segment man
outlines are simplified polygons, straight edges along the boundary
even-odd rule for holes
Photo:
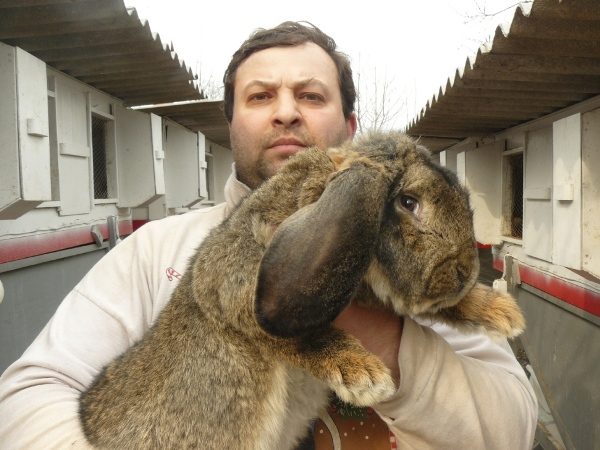
[[[78,396],[104,365],[141,338],[163,308],[179,280],[166,274],[170,268],[182,273],[189,258],[210,229],[224,219],[246,194],[273,174],[295,153],[312,144],[325,148],[352,138],[357,128],[353,109],[355,94],[348,59],[336,50],[333,40],[314,27],[288,22],[273,29],[258,31],[236,52],[225,74],[225,111],[230,128],[235,170],[226,185],[226,204],[147,224],[106,255],[66,297],[56,313],[26,353],[5,372],[0,380],[0,448],[63,448],[85,446],[77,415]],[[525,376],[505,342],[494,343],[482,335],[464,335],[449,327],[435,323],[420,324],[409,318],[401,319],[390,314],[349,306],[335,322],[358,337],[368,349],[378,354],[391,369],[399,388],[391,400],[374,407],[396,436],[400,448],[425,448],[530,449],[536,424],[536,401]]]

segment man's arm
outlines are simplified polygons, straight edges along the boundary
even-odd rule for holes
[[[142,338],[169,299],[196,248],[210,230],[225,218],[226,205],[222,204],[215,207],[148,223],[126,239],[101,259],[63,301],[50,321],[20,359],[10,366],[0,379],[0,449],[57,449],[86,447],[77,412],[80,393],[88,386],[103,367]]]
[[[537,401],[526,376],[505,341],[495,342],[483,334],[464,334],[444,324],[426,322],[420,324],[406,317],[403,323],[380,311],[367,312],[353,305],[336,320],[336,325],[357,336],[365,346],[382,357],[394,373],[399,374],[399,387],[395,396],[375,408],[397,437],[400,448],[415,449],[488,449],[531,449],[537,418]],[[398,349],[395,360],[390,358],[390,349]]]
[[[80,428],[78,416],[78,401],[80,393],[106,363],[121,353],[142,336],[152,318],[152,306],[148,292],[148,282],[144,265],[143,249],[139,247],[137,238],[132,236],[103,257],[100,261],[63,301],[53,317],[22,357],[7,369],[0,379],[0,448],[7,449],[31,448],[35,449],[87,447]]]
[[[400,380],[400,373],[398,357],[403,327],[403,319],[382,309],[375,309],[355,304],[351,304],[338,315],[334,322],[335,326],[344,330],[360,340],[361,344],[371,352],[379,356],[390,370],[394,381],[397,387]]]

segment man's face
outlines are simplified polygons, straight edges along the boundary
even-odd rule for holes
[[[278,171],[291,156],[307,147],[315,145],[324,148],[338,145],[353,136],[356,129],[356,119],[354,115],[345,120],[343,113],[340,90],[335,63],[326,52],[314,43],[307,43],[292,47],[275,47],[255,52],[239,66],[235,77],[233,117],[230,126],[230,132],[233,154],[239,179],[250,187],[255,188]]]

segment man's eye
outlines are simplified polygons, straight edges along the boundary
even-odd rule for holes
[[[252,101],[262,101],[266,100],[270,98],[269,94],[265,92],[263,92],[259,93],[252,94],[249,96],[249,100]]]
[[[303,99],[313,102],[320,102],[324,101],[324,99],[322,95],[316,93],[308,92],[307,93],[303,93],[299,96]]]

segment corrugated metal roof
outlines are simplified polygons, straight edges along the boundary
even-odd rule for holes
[[[147,108],[141,108],[141,110],[159,115],[170,119],[184,126],[193,131],[202,132],[207,138],[216,143],[230,149],[229,128],[223,112],[223,100],[203,100],[172,105],[159,105]]]
[[[195,82],[196,76],[175,53],[171,44],[164,44],[158,35],[151,32],[148,22],[141,21],[134,9],[127,9],[122,0],[0,0],[0,41],[24,49],[53,67],[99,89],[125,101],[129,105],[171,102],[204,98]]]
[[[535,0],[530,9],[519,6],[516,10],[508,32],[498,26],[491,46],[481,48],[474,59],[469,59],[462,71],[457,70],[453,80],[449,79],[447,83],[427,104],[418,117],[408,125],[406,132],[413,136],[420,136],[422,142],[434,151],[443,149],[464,138],[485,136],[540,117],[600,94],[600,0]]]

